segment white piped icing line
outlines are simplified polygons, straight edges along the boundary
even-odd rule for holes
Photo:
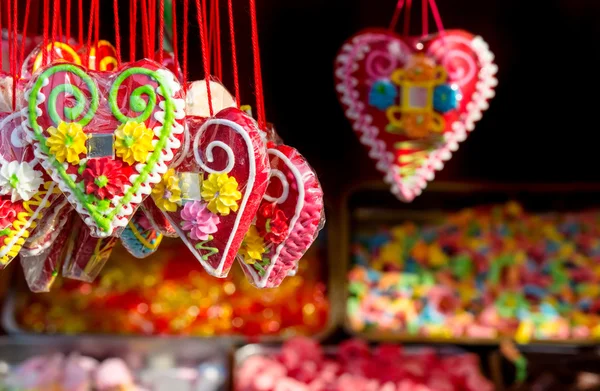
[[[384,181],[391,186],[391,192],[403,201],[410,202],[426,188],[428,181],[433,180],[436,171],[443,169],[445,163],[458,148],[459,143],[465,140],[468,132],[473,130],[476,122],[482,118],[482,112],[489,107],[488,99],[494,97],[494,88],[497,84],[496,75],[498,68],[494,63],[494,57],[487,44],[479,35],[469,39],[465,37],[446,34],[443,38],[435,42],[429,47],[428,53],[437,57],[450,55],[453,51],[445,51],[444,42],[456,42],[471,48],[475,54],[481,68],[477,76],[478,80],[471,101],[468,105],[464,120],[452,123],[452,132],[446,132],[441,146],[430,153],[423,165],[410,177],[401,178],[399,174],[400,167],[394,162],[394,154],[388,151],[384,142],[378,138],[379,129],[372,125],[373,119],[365,110],[365,104],[359,100],[359,92],[355,89],[359,82],[354,74],[359,68],[358,63],[370,49],[369,45],[380,40],[389,40],[390,36],[382,33],[366,32],[353,37],[349,43],[344,44],[336,59],[335,76],[339,79],[335,89],[340,93],[340,102],[346,107],[345,114],[352,122],[352,127],[359,135],[360,141],[369,148],[368,155],[376,161],[376,168],[384,173]]]
[[[283,173],[279,170],[275,169],[271,169],[270,174],[270,180],[273,176],[279,179],[282,185],[282,194],[276,198],[266,194],[262,197],[270,202],[274,202],[278,204],[284,203],[287,199],[289,195],[289,183],[287,179]],[[278,150],[273,149],[269,149],[267,153],[271,153],[273,151],[277,152],[280,154]],[[279,156],[279,155],[272,153],[273,154]]]
[[[159,155],[156,163],[147,177],[146,181],[139,186],[136,192],[132,195],[129,203],[123,204],[112,220],[109,230],[105,232],[99,229],[89,212],[79,201],[54,168],[52,162],[53,157],[46,155],[42,150],[33,131],[29,126],[29,118],[22,123],[26,132],[28,141],[34,145],[34,153],[51,177],[59,186],[68,200],[82,217],[84,221],[92,230],[93,235],[99,238],[109,237],[115,231],[126,227],[133,212],[133,205],[138,205],[151,193],[152,187],[148,184],[156,184],[160,182],[162,176],[168,169],[167,164],[174,158],[173,149],[181,148],[181,143],[176,136],[184,133],[184,127],[176,121],[185,118],[185,100],[174,96],[182,88],[169,70],[159,69],[156,72],[167,85],[175,108],[174,113],[174,119],[169,136],[166,141],[166,145]],[[156,137],[160,137],[165,121],[165,102],[161,101],[158,105],[159,109],[154,114],[154,118],[161,124],[152,129]],[[39,116],[44,114],[40,106],[47,99],[40,89],[36,98],[36,111]],[[139,176],[146,164],[138,164],[134,167],[139,174],[133,174],[128,178],[132,184]],[[115,196],[111,202],[112,207],[117,206],[121,198]],[[160,86],[159,81],[155,90],[158,95],[163,96]],[[123,192],[126,193],[131,189],[131,185],[126,185]],[[50,83],[47,77],[43,82],[44,87]],[[26,98],[32,94],[30,90],[25,93]],[[64,168],[68,167],[68,163],[63,163]],[[73,180],[77,177],[72,175]]]

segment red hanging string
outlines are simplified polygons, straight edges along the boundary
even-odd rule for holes
[[[83,0],[79,0],[78,3],[78,41],[80,46],[83,45],[84,41],[83,16]]]
[[[54,43],[57,39],[58,21],[59,5],[58,0],[54,0],[53,5],[52,29],[52,45],[54,45]],[[52,50],[51,55],[51,61],[53,58],[54,54],[54,50]],[[54,49],[54,46],[51,48]]]
[[[19,66],[18,64],[19,74],[24,62],[24,56],[27,37],[27,34],[29,19],[31,4],[31,0],[27,0],[26,3],[24,18],[23,26],[22,39],[20,51]]]
[[[66,41],[68,44],[71,36],[71,0],[66,0],[66,24],[65,28],[66,36]]]
[[[252,41],[254,61],[254,67],[255,89],[257,104],[257,118],[259,126],[262,130],[266,129],[265,113],[261,69],[257,22],[255,0],[250,0],[251,28]]]
[[[228,0],[228,5],[229,25],[231,45],[232,59],[233,72],[235,92],[236,100],[236,104],[240,107],[240,94],[239,77],[237,59],[236,49],[235,30],[234,22],[233,5],[233,0]]]
[[[2,9],[3,7],[1,3],[0,6],[0,33],[1,35],[2,27]],[[3,71],[3,55],[4,54],[0,53],[0,71]]]
[[[403,34],[406,38],[410,33],[410,20],[411,14],[412,0],[406,0],[406,8],[404,16],[404,30]]]
[[[203,22],[203,18],[200,0],[196,0],[197,14],[197,21],[199,28],[200,32],[201,50],[203,59],[204,73],[205,73],[204,77],[206,82],[208,103],[209,105],[209,112],[211,117],[214,115],[212,103],[212,99],[210,85],[210,73],[208,60],[206,40],[206,34],[205,26]]]
[[[215,8],[214,6],[215,0],[210,0],[210,17],[206,20],[208,32],[208,59],[211,73],[212,75],[216,67],[216,56],[213,56],[213,52],[216,48],[214,44],[215,38],[215,14],[214,12]],[[204,15],[206,15],[206,2],[207,1],[203,0]]]
[[[424,36],[428,35],[428,29],[429,31],[428,24],[429,20],[428,13],[428,0],[422,0],[422,35]]]
[[[60,7],[61,3],[61,0],[57,0],[58,4],[57,8],[58,12],[57,14],[58,20],[57,25],[58,23],[58,28],[57,39],[58,41],[62,41],[64,36],[63,31],[64,33],[63,25],[62,12]]]
[[[88,29],[87,46],[86,50],[89,55],[92,45],[92,38],[93,30],[95,19],[94,12],[95,14],[95,1],[97,0],[91,0],[90,7],[90,16]],[[89,66],[89,56],[88,57],[88,68]]]
[[[118,0],[114,0],[113,2],[114,6],[114,14],[115,36],[115,43],[116,47],[117,63],[121,65],[121,45],[120,26],[119,15]]]
[[[404,6],[405,0],[399,0],[397,3],[396,8],[392,17],[389,28],[391,31],[395,30],[399,19],[399,17]],[[428,0],[424,0],[422,1],[426,1]]]
[[[13,69],[12,72],[13,79],[12,90],[12,108],[14,112],[16,109],[16,89],[18,81],[17,60],[18,36],[18,5],[16,0],[15,0],[13,4],[13,33],[12,64]]]
[[[443,34],[444,30],[444,29],[441,17],[436,3],[435,0],[429,0],[431,7],[433,16],[437,26],[439,32]]]
[[[182,68],[183,74],[184,88],[187,88],[188,72],[188,30],[189,22],[188,18],[189,10],[189,0],[184,0],[183,5],[183,70]]]
[[[150,58],[149,54],[150,46],[149,26],[148,19],[148,7],[147,0],[141,0],[142,27],[142,32],[144,40],[143,45],[143,53],[145,58]]]
[[[223,77],[222,66],[222,53],[221,42],[220,13],[219,0],[215,0],[215,11],[216,19],[215,17],[216,31],[216,59],[217,63],[215,68],[215,72],[221,81]]]
[[[49,39],[49,15],[50,13],[49,0],[44,0],[43,11],[44,9],[43,30],[43,52],[42,50],[43,56],[43,63],[44,65],[48,64],[48,50],[47,50]]]
[[[9,74],[13,76],[12,45],[13,47],[12,36],[12,31],[13,33],[12,24],[12,0],[7,0],[7,22],[8,44],[8,50],[9,70]],[[0,51],[0,56],[3,55]],[[0,33],[1,35],[1,30]],[[14,85],[14,80],[13,83]]]
[[[95,4],[96,8],[95,13],[95,28],[94,43],[94,47],[96,48],[96,52],[98,50],[98,46],[100,31],[100,0],[95,0]]]
[[[164,0],[159,0],[159,37],[158,41],[159,49],[159,63],[163,64],[163,60],[164,40],[164,28],[165,22],[164,18],[165,18],[164,12],[165,12]]]
[[[209,67],[209,73],[213,74],[212,73],[212,45],[214,24],[213,21],[213,14],[212,9],[210,16],[206,16],[208,15],[207,9],[208,11],[206,0],[202,0],[202,14],[204,18],[204,36],[208,38],[207,45],[207,56]]]
[[[134,63],[136,56],[136,44],[137,22],[137,0],[130,0],[130,17],[131,21],[130,28],[130,61]]]
[[[177,13],[176,4],[177,2],[178,1],[174,0],[171,2],[172,6],[171,12],[172,16],[172,45],[175,62],[177,65],[179,61],[178,52],[178,43],[177,20]]]
[[[150,37],[149,35],[150,40],[149,45],[150,43],[150,55],[153,60],[155,59],[156,27],[156,15],[157,11],[156,6],[156,0],[149,0],[149,6],[150,30]]]

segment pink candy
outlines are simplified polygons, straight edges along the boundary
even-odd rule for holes
[[[371,350],[363,341],[353,340],[342,343],[335,354],[326,354],[321,346],[308,338],[294,338],[285,344],[278,354],[271,356],[252,356],[238,366],[235,381],[235,391],[242,391],[459,391],[492,391],[494,386],[480,373],[478,356],[471,354],[440,356],[434,349],[423,349],[416,352],[408,352],[399,346],[383,344]]]

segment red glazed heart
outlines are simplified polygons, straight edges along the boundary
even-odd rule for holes
[[[217,277],[225,277],[228,273],[244,237],[254,218],[267,186],[269,166],[266,150],[256,123],[241,111],[235,108],[221,110],[216,116],[207,119],[188,116],[186,120],[191,142],[191,149],[180,165],[166,174],[153,193],[153,199],[165,214],[182,239],[209,273]]]
[[[14,113],[0,113],[0,269],[6,266],[19,252],[46,209],[60,194],[55,185],[34,156],[32,147],[24,143],[22,130],[22,113],[19,111]]]
[[[316,174],[298,151],[288,146],[269,143],[268,153],[271,167],[269,184],[258,211],[255,222],[247,234],[240,250],[240,263],[246,275],[254,285],[260,288],[278,287],[286,276],[294,273],[298,262],[314,241],[323,221],[323,193]]]
[[[36,156],[90,228],[92,236],[103,237],[119,235],[144,199],[167,170],[183,139],[184,102],[182,89],[171,72],[147,59],[122,67],[116,72],[96,72],[71,64],[57,64],[40,70],[28,88],[27,135],[34,145]]]
[[[497,68],[493,61],[493,55],[482,38],[463,31],[446,31],[442,34],[420,38],[404,39],[389,31],[367,30],[356,35],[344,44],[336,60],[336,87],[346,115],[363,143],[369,148],[369,156],[377,161],[377,168],[385,173],[385,180],[391,185],[393,193],[403,201],[410,201],[420,194],[429,181],[433,180],[435,171],[442,170],[444,163],[465,139],[488,106],[488,100],[494,96]]]

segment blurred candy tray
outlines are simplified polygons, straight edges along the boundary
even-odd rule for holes
[[[518,202],[526,212],[534,214],[544,214],[548,212],[569,213],[600,207],[600,184],[508,184],[486,183],[455,183],[435,182],[429,186],[423,194],[410,204],[401,203],[390,193],[387,185],[377,182],[369,182],[355,186],[346,193],[342,205],[340,229],[341,269],[346,271],[347,276],[354,264],[353,257],[356,245],[353,241],[357,234],[370,236],[383,226],[394,226],[408,222],[418,225],[437,225],[447,214],[479,206],[502,205],[514,201]],[[344,314],[340,321],[348,333],[372,341],[457,344],[464,345],[497,345],[504,336],[482,338],[444,335],[429,336],[403,331],[383,330],[367,324],[362,330],[352,326],[349,316],[349,298],[352,297],[350,281],[347,277],[341,290],[344,294]],[[549,345],[597,345],[597,339],[587,338],[549,339],[540,339],[532,338],[526,343]]]
[[[111,358],[122,358],[135,375],[144,377],[152,376],[148,371],[155,371],[154,376],[161,372],[165,376],[171,376],[169,371],[179,368],[189,368],[198,371],[198,381],[203,384],[205,390],[226,390],[230,370],[228,353],[230,349],[221,343],[186,338],[172,339],[138,337],[78,337],[44,336],[13,336],[0,338],[0,362],[5,362],[10,366],[17,365],[33,357],[51,355],[59,353],[67,356],[74,353],[100,360]]]
[[[119,245],[112,254],[119,259],[111,259],[94,285],[107,289],[101,280],[105,271],[107,276],[124,275],[132,276],[131,268],[139,279],[154,277],[152,270],[163,270],[163,258],[175,259],[175,264],[168,263],[168,277],[160,277],[164,284],[159,292],[144,290],[142,305],[149,315],[153,310],[153,303],[163,303],[162,308],[179,308],[182,297],[193,306],[194,314],[205,307],[228,308],[229,318],[219,316],[219,325],[214,326],[214,332],[204,332],[202,327],[210,327],[201,321],[207,316],[201,311],[193,326],[197,329],[186,329],[180,332],[170,328],[165,332],[156,329],[155,323],[153,332],[141,332],[136,328],[113,330],[115,326],[107,326],[109,330],[94,328],[92,319],[82,328],[64,332],[60,328],[55,331],[44,328],[39,332],[54,335],[77,335],[84,336],[111,335],[120,332],[126,335],[182,335],[223,340],[228,343],[263,342],[276,343],[295,335],[308,334],[320,340],[331,334],[338,325],[333,303],[339,302],[343,293],[337,288],[341,285],[335,283],[337,262],[328,262],[339,257],[329,244],[329,225],[326,225],[312,247],[300,263],[300,268],[296,277],[288,277],[280,288],[258,290],[247,283],[237,264],[231,272],[232,277],[225,281],[214,279],[206,274],[197,261],[178,260],[181,249],[177,239],[165,240],[156,254],[144,260],[127,259]],[[49,294],[41,294],[38,299],[30,293],[22,280],[14,275],[2,311],[2,324],[7,333],[18,335],[39,335],[30,324],[22,323],[24,307],[39,303],[48,306],[48,301],[52,299],[52,309],[67,308],[62,300],[97,288],[82,286],[68,296],[69,289],[59,296],[51,296],[67,287],[55,285]],[[139,289],[135,285],[123,291],[110,301],[110,309],[124,300],[132,300],[129,292],[134,293]],[[268,326],[268,315],[280,322],[280,327],[269,333],[261,332],[262,328]],[[171,309],[162,317],[172,321],[181,312],[183,317],[189,308],[182,308],[176,313]],[[68,300],[68,308],[80,308],[79,299]],[[104,301],[99,301],[88,310],[93,311],[98,308],[104,312]],[[243,329],[236,326],[236,315],[244,318]],[[307,316],[306,310],[312,310],[312,318],[308,322],[301,316]],[[183,269],[192,271],[189,277],[181,277]],[[64,280],[71,290],[76,281]],[[116,286],[137,284],[126,280]],[[241,308],[237,313],[234,305],[244,305],[243,314]],[[186,278],[184,286],[180,284],[178,278]],[[145,321],[155,322],[155,318],[149,317]],[[251,332],[245,333],[246,327],[252,328]],[[290,300],[294,300],[294,305],[289,305]],[[264,310],[270,313],[264,316]],[[54,301],[56,297],[62,301]]]

